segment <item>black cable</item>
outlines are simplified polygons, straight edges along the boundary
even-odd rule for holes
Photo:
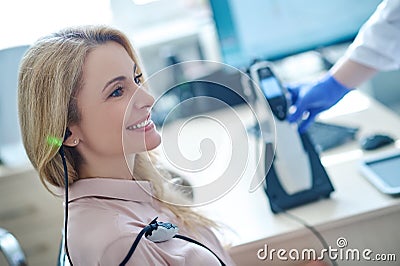
[[[122,266],[126,265],[130,258],[133,254],[137,246],[143,235],[144,234],[147,232],[149,226],[145,226],[147,227],[143,228],[137,236],[129,251],[124,259],[119,265]]]
[[[59,150],[60,156],[61,156],[64,170],[65,194],[65,200],[64,219],[64,242],[65,252],[67,256],[70,266],[73,266],[69,253],[67,242],[67,234],[68,214],[68,177],[67,166],[63,146],[61,146]],[[63,261],[65,260],[65,256],[64,255]]]
[[[225,263],[220,259],[216,253],[215,253],[209,248],[203,244],[193,239],[182,235],[177,234],[173,237],[176,238],[181,239],[198,245],[206,249],[212,253],[218,260],[221,264],[221,266],[225,266]]]
[[[139,242],[144,234],[146,233],[146,236],[150,230],[154,230],[158,226],[153,224],[158,222],[155,220],[159,217],[156,217],[150,224],[146,226],[140,231],[131,247],[123,261],[118,265],[123,266],[128,262],[130,258],[133,254]]]
[[[159,224],[157,221],[158,216],[156,218],[152,220],[149,224],[142,229],[137,236],[126,256],[123,260],[119,265],[120,266],[125,266],[133,254],[143,235],[148,236],[152,234],[152,232],[158,228]],[[206,249],[212,253],[218,260],[220,262],[221,266],[225,266],[225,263],[220,259],[216,253],[215,253],[209,248],[203,244],[194,239],[181,235],[177,234],[172,237],[184,240],[200,246]]]
[[[326,241],[319,231],[314,227],[311,225],[310,225],[304,220],[297,216],[292,214],[281,208],[275,204],[274,203],[274,208],[278,209],[279,211],[280,212],[288,217],[293,220],[299,223],[312,232],[317,238],[320,242],[324,248],[324,249],[329,250],[329,247]],[[336,261],[329,257],[329,259],[331,262],[333,266],[337,266],[338,265]]]

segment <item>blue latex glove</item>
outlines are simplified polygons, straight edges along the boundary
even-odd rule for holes
[[[305,132],[308,127],[314,120],[317,115],[321,112],[328,109],[334,105],[348,93],[351,89],[344,86],[328,73],[320,80],[311,84],[305,84],[293,87],[289,87],[287,88],[291,95],[292,103],[296,108],[295,112],[289,115],[287,119],[290,123],[297,122],[299,125],[298,129],[300,133]],[[302,121],[303,115],[308,113],[308,117]]]

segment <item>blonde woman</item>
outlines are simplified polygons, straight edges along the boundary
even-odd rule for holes
[[[234,264],[210,229],[216,224],[183,205],[165,203],[182,198],[177,191],[165,185],[160,170],[153,166],[158,164],[151,151],[160,144],[160,136],[151,120],[150,111],[155,99],[141,85],[143,77],[138,59],[126,36],[118,30],[102,26],[88,26],[67,29],[40,39],[28,50],[21,64],[19,76],[19,116],[24,145],[29,158],[47,189],[54,186],[62,189],[69,185],[67,232],[67,252],[73,265],[118,265],[123,261],[128,265],[220,265],[218,258],[228,265]],[[179,233],[197,240],[208,248],[175,238],[157,244],[143,236],[131,256],[126,256],[138,234],[157,216],[159,221],[174,223],[179,227]],[[133,175],[129,169],[124,156],[123,144],[130,149],[126,153],[135,154]],[[132,96],[132,102],[127,112],[126,125],[124,119],[125,111]],[[68,175],[64,174],[64,167],[60,151],[64,156]],[[69,182],[63,181],[66,175]]]

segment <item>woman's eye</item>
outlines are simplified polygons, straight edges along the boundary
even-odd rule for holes
[[[120,86],[118,86],[110,95],[109,97],[118,97],[122,96],[123,92],[123,88]]]
[[[140,78],[142,77],[142,73],[139,74],[135,76],[134,77],[134,82],[138,85],[142,84],[141,83],[141,79]]]

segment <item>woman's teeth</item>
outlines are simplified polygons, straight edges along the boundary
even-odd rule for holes
[[[132,130],[142,128],[148,125],[151,121],[152,120],[148,119],[138,124],[127,127],[128,130]]]

